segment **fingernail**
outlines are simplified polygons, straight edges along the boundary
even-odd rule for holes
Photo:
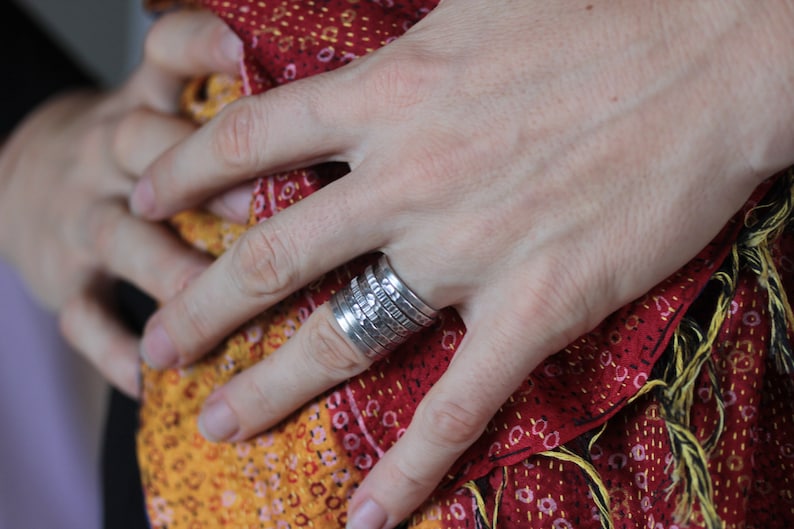
[[[157,324],[144,334],[141,344],[141,353],[144,359],[149,366],[155,369],[164,369],[175,366],[178,360],[178,355],[169,336],[161,325]]]
[[[211,396],[198,418],[198,424],[199,430],[206,439],[215,442],[223,441],[232,437],[239,430],[239,424],[236,416],[230,407],[220,398],[213,401]]]
[[[146,178],[142,178],[137,184],[134,189],[130,198],[130,209],[135,215],[144,216],[150,213],[154,210],[155,204],[154,190],[150,179]]]
[[[346,529],[381,529],[385,526],[387,519],[387,515],[383,508],[371,499],[368,499],[354,511],[347,522]]]
[[[224,56],[229,60],[236,64],[243,58],[243,46],[242,42],[236,34],[231,29],[227,28],[225,33],[221,39],[220,48]]]

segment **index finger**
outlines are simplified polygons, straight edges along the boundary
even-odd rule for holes
[[[164,15],[152,26],[145,40],[143,61],[126,88],[136,97],[142,97],[144,103],[156,110],[163,112],[172,112],[176,110],[176,101],[185,79],[215,73],[238,74],[243,53],[242,42],[225,23],[209,12],[194,10],[183,10]]]
[[[137,185],[131,197],[130,207],[133,212],[152,220],[161,220],[177,212],[200,204],[221,191],[262,174],[273,173],[326,161],[340,161],[353,141],[353,132],[340,124],[344,113],[325,104],[325,94],[338,92],[336,71],[279,87],[261,95],[241,99],[229,105],[217,116],[188,138],[168,151],[151,165]]]

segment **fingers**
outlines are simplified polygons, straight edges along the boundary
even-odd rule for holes
[[[223,21],[208,11],[192,10],[180,10],[164,15],[154,24],[148,34],[144,46],[145,60],[176,76],[187,77],[213,72],[238,73],[239,62],[243,56],[243,46],[241,41]]]
[[[377,224],[360,222],[359,212],[354,216],[346,205],[353,188],[358,185],[355,178],[344,178],[333,183],[247,232],[235,245],[184,291],[169,302],[150,320],[142,344],[143,357],[154,367],[161,368],[192,362],[209,350],[242,322],[261,312],[322,274],[348,261],[351,255],[359,255],[381,246],[390,231],[384,227],[378,229]],[[388,219],[389,207],[357,191],[364,218],[376,218],[374,212],[378,210]]]
[[[328,303],[317,309],[295,335],[273,354],[254,366],[242,372],[209,398],[199,419],[199,427],[206,438],[213,441],[244,440],[270,427],[304,403],[323,391],[365,370],[373,363],[351,343],[336,324]]]
[[[405,434],[375,467],[360,487],[351,504],[349,528],[358,529],[381,529],[395,526],[429,496],[455,461],[480,435],[497,410],[545,354],[526,352],[527,340],[512,333],[505,323],[510,316],[500,319],[497,310],[491,310],[491,319],[477,318],[447,371],[422,401]],[[239,374],[207,400],[199,419],[199,428],[204,436],[213,441],[241,441],[274,425],[311,398],[368,368],[371,363],[347,338],[336,325],[327,304],[316,310],[299,331],[277,351],[255,366]],[[472,398],[472,388],[477,388],[476,398]]]
[[[247,182],[211,199],[205,206],[207,210],[214,214],[231,222],[239,224],[246,224],[253,192],[253,183]]]
[[[210,264],[209,259],[184,244],[165,226],[146,222],[131,216],[122,203],[111,201],[96,203],[87,214],[87,230],[88,242],[99,264],[108,274],[126,279],[153,297],[161,301],[169,300]]]
[[[448,369],[423,399],[405,433],[369,473],[356,492],[349,506],[348,525],[349,529],[386,529],[396,526],[429,497],[454,463],[482,433],[492,417],[526,376],[545,355],[527,348],[527,344],[515,339],[505,339],[498,330],[504,322],[494,318],[489,321],[478,321],[474,323]]]
[[[188,136],[195,130],[195,126],[188,121],[175,116],[162,114],[145,108],[140,108],[129,113],[118,124],[113,138],[112,149],[116,162],[126,173],[139,177],[153,161],[165,151]]]
[[[175,116],[163,114],[144,108],[139,108],[126,115],[117,125],[112,144],[112,150],[116,163],[124,172],[135,177],[140,176],[153,161],[165,151],[194,132],[196,127],[188,121]],[[248,182],[211,199],[206,206],[207,210],[229,221],[240,224],[246,224],[252,191],[252,184]]]
[[[243,46],[238,37],[218,18],[206,11],[182,10],[162,16],[152,27],[144,44],[144,59],[139,69],[133,77],[128,88],[151,107],[164,112],[176,111],[176,101],[184,79],[216,72],[237,74],[243,54]]]
[[[63,334],[71,346],[86,357],[103,375],[114,386],[132,398],[139,398],[139,369],[138,340],[118,320],[104,302],[91,293],[84,292],[66,304],[60,315],[60,326]]]
[[[329,76],[321,75],[305,81],[298,81],[270,91],[265,94],[236,101],[227,107],[216,117],[183,142],[169,151],[152,165],[136,187],[130,201],[132,212],[153,219],[163,219],[178,211],[198,205],[221,191],[259,175],[299,167],[306,167],[322,161],[350,160],[344,153],[353,142],[351,129],[342,127],[337,117],[340,111],[324,101],[328,94],[336,93],[340,88],[325,80]]]

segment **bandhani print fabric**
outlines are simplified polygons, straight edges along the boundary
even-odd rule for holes
[[[794,177],[787,171],[760,186],[742,210],[697,257],[641,298],[610,315],[600,326],[542,363],[504,404],[480,439],[461,457],[432,496],[404,524],[412,528],[646,528],[789,528],[794,522],[794,370],[790,340],[793,318],[787,296],[794,286],[794,238],[789,231]],[[197,432],[197,416],[206,397],[233,376],[273,352],[294,334],[311,313],[377,257],[367,255],[322,277],[252,321],[195,366],[158,372],[143,367],[143,396],[137,445],[149,520],[155,529],[345,527],[347,504],[357,485],[407,428],[419,402],[445,370],[466,330],[454,310],[444,311],[437,324],[364,373],[316,398],[269,432],[241,443],[209,443]],[[246,44],[240,79],[218,76],[193,81],[185,92],[183,107],[197,122],[208,120],[231,100],[339,67],[400,36],[434,7],[434,1],[360,0],[270,1],[203,0],[202,4],[227,22]],[[262,222],[344,174],[344,166],[329,164],[260,178],[253,194],[249,226]],[[245,229],[200,212],[184,212],[172,220],[183,238],[212,255],[220,255]]]

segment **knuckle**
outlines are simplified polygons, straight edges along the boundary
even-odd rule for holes
[[[293,286],[297,286],[299,278],[298,273],[292,262],[292,248],[288,242],[288,237],[274,229],[255,229],[248,232],[235,244],[233,257],[236,262],[237,266],[233,267],[235,283],[242,294],[258,298],[263,297],[278,297],[291,291]]]
[[[87,231],[90,235],[90,243],[95,257],[105,263],[111,263],[115,256],[116,244],[122,227],[124,215],[123,209],[115,204],[105,202],[92,207],[88,212],[88,217],[87,221],[88,227]]]
[[[103,123],[99,123],[84,134],[79,142],[77,143],[78,155],[81,160],[92,161],[101,160],[108,148],[108,128]]]
[[[386,475],[390,483],[398,484],[398,486],[401,490],[422,491],[428,491],[434,489],[438,483],[438,479],[434,476],[428,475],[426,469],[418,466],[405,458],[401,458],[392,462],[386,470]]]
[[[240,101],[231,104],[220,114],[214,140],[212,143],[215,155],[227,165],[229,169],[236,171],[249,171],[256,168],[260,160],[259,145],[267,145],[266,131],[257,106],[250,101]]]
[[[169,315],[177,315],[173,325],[167,327],[169,331],[169,336],[176,350],[180,363],[189,363],[199,356],[202,347],[207,348],[215,344],[215,338],[209,330],[214,328],[205,311],[201,310],[197,304],[189,303],[182,297],[177,297]],[[163,314],[163,320],[167,319],[168,315]]]
[[[163,289],[164,294],[170,298],[175,295],[184,290],[200,276],[204,272],[205,268],[204,266],[189,265],[175,268],[175,272]]]
[[[420,78],[405,60],[398,61],[386,61],[378,62],[365,79],[365,85],[375,98],[397,106],[407,105],[415,100],[417,91],[415,86],[420,82]]]
[[[434,74],[434,69],[424,57],[416,56],[384,57],[385,60],[376,60],[364,75],[362,86],[364,93],[373,95],[366,100],[374,102],[382,109],[394,117],[402,115],[404,110],[423,100],[432,81]]]
[[[333,380],[343,380],[351,377],[363,371],[371,362],[350,343],[332,319],[325,317],[318,317],[304,327],[305,339],[303,343],[304,356],[312,370],[319,370]]]
[[[522,300],[517,300],[518,305],[516,314],[530,319],[525,321],[545,321],[549,329],[559,336],[563,346],[589,330],[603,317],[597,309],[593,294],[602,290],[595,277],[586,271],[578,272],[576,263],[581,259],[571,259],[564,255],[558,255],[554,252],[550,252],[538,266],[531,280],[524,280],[529,294]],[[595,298],[605,297],[595,294]],[[590,260],[589,265],[594,266]]]
[[[131,168],[131,161],[134,145],[138,134],[142,127],[146,112],[141,109],[136,109],[123,116],[118,122],[112,134],[111,143],[111,150],[115,160],[123,169],[128,170]]]
[[[477,439],[486,426],[487,420],[483,420],[482,415],[476,410],[447,399],[437,398],[433,399],[425,399],[422,404],[421,416],[426,427],[425,434],[428,441],[434,445],[447,449],[461,450],[467,447]]]
[[[227,401],[230,407],[236,411],[243,432],[253,433],[261,429],[260,418],[267,417],[276,417],[280,415],[276,404],[270,396],[273,392],[264,385],[262,380],[246,371],[238,375],[230,382],[227,394]],[[245,410],[255,410],[255,416],[249,415]]]

